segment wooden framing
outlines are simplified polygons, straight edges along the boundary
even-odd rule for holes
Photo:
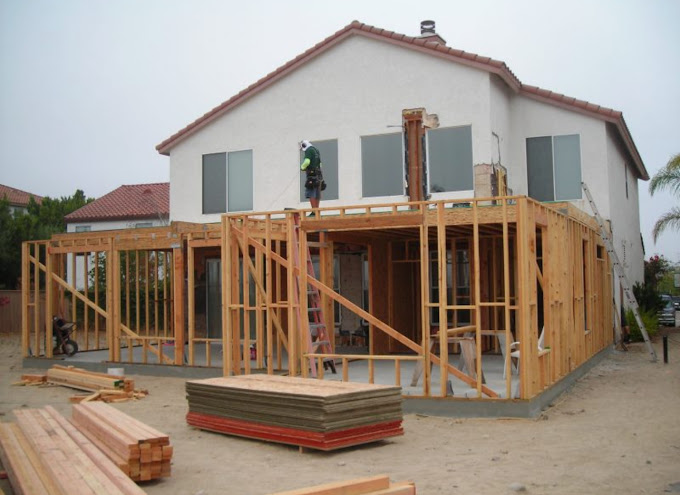
[[[395,371],[394,384],[402,384],[402,370],[418,365],[422,370],[422,387],[415,397],[446,397],[450,380],[460,380],[480,399],[514,398],[531,399],[613,342],[611,266],[593,219],[568,204],[546,205],[522,196],[396,203],[320,208],[320,215],[307,218],[305,210],[225,214],[219,225],[175,223],[168,227],[122,231],[56,235],[48,241],[30,242],[23,245],[23,355],[52,357],[51,318],[67,311],[81,329],[77,335],[82,350],[108,349],[109,361],[221,367],[224,376],[258,371],[306,376],[309,371],[323,379],[322,359],[330,357],[341,363],[344,381],[352,361],[367,361],[368,381],[374,383],[376,362],[392,361]],[[305,317],[308,284],[320,292],[325,321],[332,322],[335,303],[346,308],[369,324],[369,355],[308,352],[309,330]],[[333,254],[344,244],[361,247],[367,255],[369,270],[368,308],[361,307],[333,290]],[[220,259],[221,336],[207,335],[206,308],[199,281],[205,281],[206,258]],[[490,388],[484,381],[485,362],[491,356],[509,356],[512,341],[519,341],[519,388],[511,359],[503,359],[504,385]],[[308,247],[319,260],[319,273],[311,275],[299,267]],[[450,360],[467,348],[469,364],[459,370]],[[45,320],[38,319],[41,292],[45,293]],[[294,233],[296,214],[301,216],[298,242]],[[99,328],[106,329],[105,345],[100,342]],[[70,255],[72,262],[67,278],[64,267]],[[537,347],[541,330],[544,334],[544,348]],[[79,288],[74,280],[86,280]]]

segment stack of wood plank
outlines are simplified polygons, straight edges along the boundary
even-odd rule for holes
[[[133,480],[144,481],[170,476],[171,472],[171,461],[173,450],[168,435],[162,433],[118,410],[102,402],[87,402],[73,405],[72,418],[73,424],[94,444],[126,474]]]
[[[345,481],[328,483],[316,486],[282,492],[278,492],[270,495],[416,495],[415,483],[408,481],[391,483],[388,476],[384,475],[379,475],[370,477],[353,479]]]
[[[47,382],[66,386],[77,389],[94,392],[103,389],[116,389],[123,390],[127,392],[134,390],[134,381],[126,378],[121,375],[112,375],[104,373],[95,372],[70,366],[53,365],[47,372]]]
[[[123,473],[67,420],[49,405],[44,409],[32,409],[14,410],[17,423],[0,423],[0,458],[11,482],[14,492],[19,494],[54,495],[88,494],[105,495],[143,495],[145,492]]]
[[[186,387],[189,409],[187,416],[188,424],[202,429],[323,450],[330,450],[379,440],[403,434],[401,387],[331,381],[270,375],[243,375],[231,377],[213,378],[186,382]]]

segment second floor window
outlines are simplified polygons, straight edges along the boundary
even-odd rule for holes
[[[580,135],[564,135],[560,136],[549,136],[526,138],[528,189],[528,195],[539,201],[559,201],[581,199],[581,160]]]

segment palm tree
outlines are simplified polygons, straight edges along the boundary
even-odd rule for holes
[[[663,168],[657,172],[651,180],[649,188],[650,195],[653,195],[655,192],[668,189],[668,191],[680,199],[680,153],[673,156]],[[652,232],[654,243],[662,233],[668,227],[678,230],[680,230],[680,207],[677,206],[672,208],[658,219],[655,224]]]

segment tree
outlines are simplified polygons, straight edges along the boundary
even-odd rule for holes
[[[672,157],[665,166],[654,175],[650,182],[649,191],[651,196],[658,191],[668,190],[672,194],[680,199],[680,153]],[[668,228],[680,230],[680,207],[675,206],[661,216],[656,222],[652,231],[654,242],[656,242],[661,233]]]
[[[25,214],[18,213],[13,215],[10,210],[9,201],[5,198],[0,198],[0,288],[15,289],[21,273],[21,246],[23,241],[49,239],[52,235],[66,230],[65,216],[92,201],[94,198],[87,198],[82,190],[77,190],[72,196],[55,199],[44,197],[40,205],[31,197]]]

